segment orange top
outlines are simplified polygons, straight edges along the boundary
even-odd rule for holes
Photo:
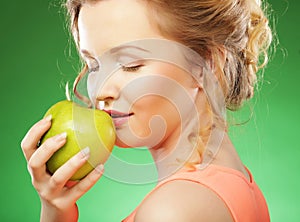
[[[247,169],[250,177],[250,181],[239,171],[229,168],[211,164],[206,169],[187,172],[179,172],[160,182],[145,198],[145,199],[154,191],[167,182],[175,180],[188,180],[197,183],[210,189],[223,200],[231,214],[235,222],[269,222],[270,220],[267,204],[262,193],[253,179],[249,170]],[[133,222],[138,206],[127,218],[121,222]]]

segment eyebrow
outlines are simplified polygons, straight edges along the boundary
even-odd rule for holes
[[[84,49],[83,49],[79,51],[81,52],[79,53],[83,54],[84,57],[87,57],[91,59],[95,59],[94,56],[92,56],[90,52],[88,50]]]
[[[137,46],[125,45],[123,46],[121,46],[115,47],[109,50],[112,54],[114,54],[120,51],[127,49],[134,49],[139,50],[145,52],[151,52],[147,50]],[[95,58],[88,50],[84,49],[83,49],[79,51],[81,52],[79,53],[81,53],[86,57],[90,58],[91,59],[95,59]]]
[[[121,46],[115,47],[110,50],[112,54],[113,53],[117,53],[119,51],[126,49],[134,49],[139,50],[145,52],[150,52],[147,50],[137,46],[125,45],[123,46]]]

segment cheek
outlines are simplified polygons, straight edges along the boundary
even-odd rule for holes
[[[123,128],[117,131],[118,138],[116,144],[121,147],[142,147],[140,146],[154,147],[164,142],[166,138],[175,131],[180,128],[180,124],[181,122],[179,113],[175,106],[168,100],[164,98],[156,96],[151,95],[149,96],[145,96],[135,102],[132,106],[132,111],[134,111],[134,115],[130,118],[128,124],[126,128]]]
[[[180,115],[177,108],[168,98],[164,98],[160,96],[154,95],[148,95],[150,96],[145,96],[140,99],[133,104],[132,109],[135,114],[131,120],[130,118],[129,124],[130,128],[140,137],[149,137],[155,131],[157,132],[165,128],[165,134],[161,137],[166,137],[172,132],[174,127],[180,123]]]
[[[121,139],[126,140],[125,144],[136,146],[142,146],[155,145],[161,142],[175,131],[181,129],[181,123],[186,119],[189,114],[189,110],[194,106],[194,102],[191,96],[191,88],[188,88],[185,84],[186,76],[181,76],[183,73],[178,73],[178,69],[171,68],[173,69],[152,69],[150,73],[155,73],[152,75],[149,74],[137,77],[132,80],[122,88],[121,94],[128,101],[130,108],[130,112],[135,113],[129,120],[127,129],[120,132]],[[154,74],[160,70],[160,74]],[[174,78],[175,75],[178,79]]]

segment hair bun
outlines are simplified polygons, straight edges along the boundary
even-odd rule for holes
[[[264,12],[267,8],[262,8],[260,0],[247,0],[247,2],[245,10],[249,10],[249,20],[246,35],[247,40],[245,48],[241,50],[238,54],[237,68],[236,72],[237,74],[235,83],[231,85],[230,93],[227,96],[227,106],[229,109],[236,110],[242,105],[244,101],[253,97],[254,93],[255,86],[258,78],[257,74],[259,70],[263,68],[268,62],[268,49],[271,43],[272,39],[272,34],[271,30],[269,26],[269,22]]]

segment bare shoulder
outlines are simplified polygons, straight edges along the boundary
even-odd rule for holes
[[[180,222],[184,221],[189,222],[202,222],[200,221],[211,222],[219,221],[228,222],[232,222],[233,220],[228,209],[222,200],[212,191],[204,186],[193,182],[181,180],[175,180],[166,183],[156,190],[143,201],[138,210],[135,217],[135,222],[154,222],[152,221],[161,222]]]

